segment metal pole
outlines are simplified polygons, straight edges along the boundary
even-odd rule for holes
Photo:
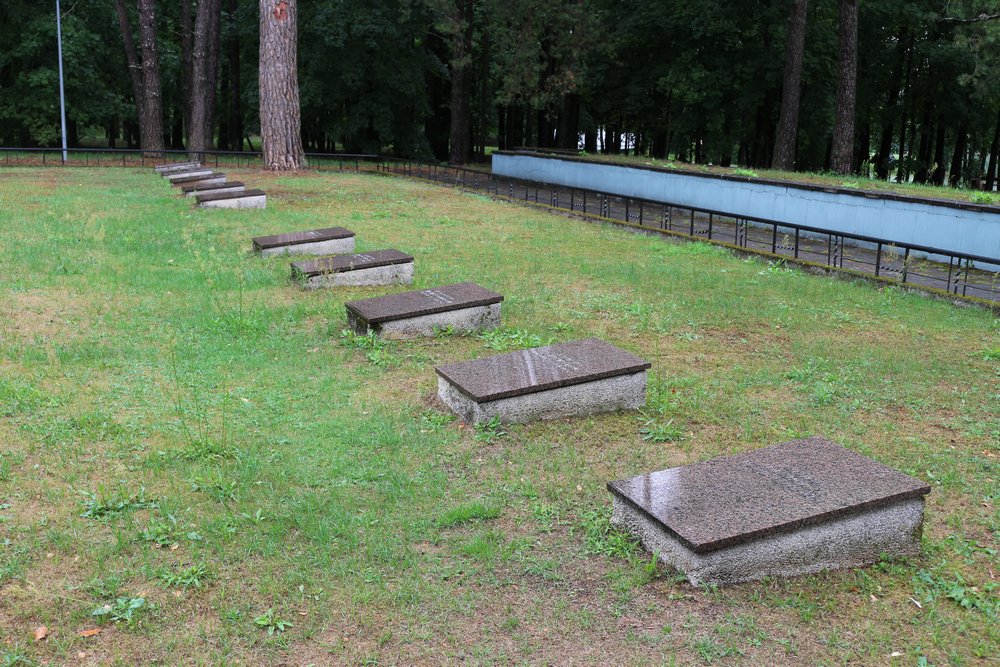
[[[56,0],[57,37],[58,51],[58,61],[59,83],[62,139],[62,159],[63,163],[67,163],[67,142],[64,84],[62,48],[61,29],[61,17],[59,0]]]

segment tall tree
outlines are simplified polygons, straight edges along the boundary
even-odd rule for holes
[[[453,164],[465,164],[470,160],[471,137],[471,112],[469,100],[472,92],[470,84],[472,63],[474,0],[455,0],[453,7],[453,15],[450,29],[452,50],[450,63],[451,83],[451,123],[449,161]]]
[[[777,130],[772,165],[774,169],[793,170],[795,165],[795,153],[801,96],[801,75],[803,63],[808,0],[792,0],[789,21],[789,28],[782,93],[781,110]]]
[[[297,15],[296,0],[260,0],[259,97],[261,131],[263,156],[265,168],[271,170],[293,170],[301,168],[305,163],[301,134],[301,124],[297,67]]]
[[[188,149],[193,153],[199,153],[212,148],[216,94],[216,87],[218,76],[218,61],[221,0],[200,0],[196,12],[191,64],[192,74],[190,89],[191,93],[191,105]]]
[[[839,21],[838,66],[835,118],[831,157],[831,169],[837,173],[846,174],[852,172],[854,151],[854,131],[857,90],[857,68],[858,0],[839,0]]]
[[[140,121],[141,144],[144,150],[162,150],[164,145],[163,139],[161,86],[160,67],[157,42],[156,19],[156,0],[138,0],[139,24],[142,55],[143,93],[142,103],[139,109]]]
[[[115,0],[115,7],[124,48],[127,66],[129,74],[139,122],[141,127],[143,117],[141,107],[143,95],[143,73],[133,38],[130,19],[124,0]]]

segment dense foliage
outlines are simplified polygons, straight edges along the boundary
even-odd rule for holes
[[[403,155],[448,158],[455,99],[466,101],[460,136],[468,132],[470,159],[484,157],[487,146],[585,147],[589,152],[632,152],[701,163],[771,166],[781,103],[791,0],[722,0],[706,3],[665,0],[388,0],[298,0],[302,135],[307,151],[385,151]],[[1000,129],[1000,1],[861,0],[859,7],[854,169],[882,177],[976,185],[996,167]],[[113,4],[104,0],[64,2],[63,23],[71,143],[138,144],[137,116]],[[58,139],[54,7],[22,0],[0,3],[0,144],[49,146]],[[838,1],[811,0],[808,5],[795,166],[799,169],[829,169],[838,51]],[[238,148],[257,131],[257,2],[229,0],[222,5],[215,129],[217,147]],[[180,147],[185,142],[181,2],[160,2],[157,12],[166,145]]]

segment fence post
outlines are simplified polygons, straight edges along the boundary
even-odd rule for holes
[[[882,244],[880,241],[877,246],[877,250],[875,268],[875,275],[876,277],[880,275],[881,264],[882,252]]]

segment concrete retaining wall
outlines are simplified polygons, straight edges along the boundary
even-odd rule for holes
[[[731,176],[705,175],[659,169],[605,164],[585,160],[503,152],[492,155],[493,173],[500,176],[548,183],[720,212],[728,215],[753,217],[819,228],[835,232],[868,236],[982,257],[1000,259],[1000,207],[944,202],[894,195],[875,195],[834,188],[803,186]]]

